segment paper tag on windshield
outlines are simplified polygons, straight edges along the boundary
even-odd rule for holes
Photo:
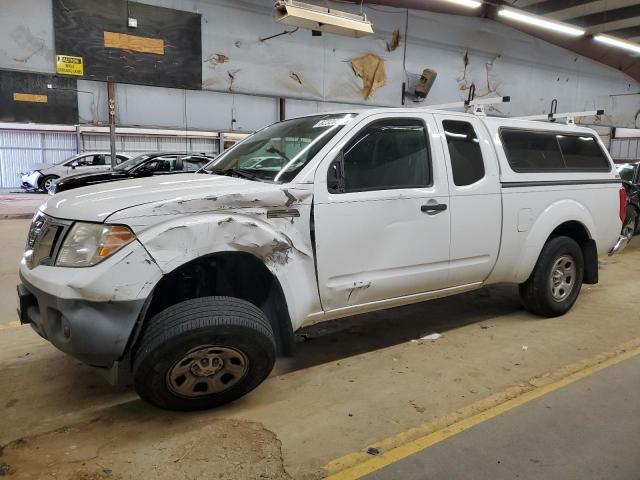
[[[343,125],[347,123],[351,118],[349,117],[340,117],[342,118],[327,119],[321,120],[316,123],[313,127],[314,128],[319,128],[332,126],[339,125]]]

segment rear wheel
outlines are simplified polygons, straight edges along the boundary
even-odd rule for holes
[[[145,329],[133,363],[133,374],[136,391],[145,400],[159,407],[175,410],[196,410],[214,407],[233,401],[257,387],[270,373],[275,362],[276,346],[274,335],[269,321],[261,310],[251,303],[233,297],[204,297],[181,302],[152,317]]]
[[[41,181],[40,182],[40,189],[44,191],[45,192],[49,191],[48,190],[59,177],[58,177],[54,175],[50,175],[43,177]]]
[[[579,294],[582,284],[584,273],[584,261],[581,247],[572,239],[564,235],[550,239],[544,246],[533,271],[528,280],[519,286],[520,295],[524,306],[529,312],[548,317],[553,317],[562,315],[571,309]]]

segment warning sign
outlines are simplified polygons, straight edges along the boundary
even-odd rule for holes
[[[84,75],[83,62],[83,58],[81,57],[62,55],[56,55],[56,73],[64,75],[71,75],[82,76]]]

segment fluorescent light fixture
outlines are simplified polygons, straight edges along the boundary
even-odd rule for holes
[[[373,33],[372,23],[368,21],[365,14],[354,14],[303,2],[295,0],[276,0],[274,4],[275,8],[275,18],[277,22],[287,25],[306,29],[359,38]]]
[[[527,14],[520,11],[508,8],[503,8],[498,11],[498,15],[515,21],[532,25],[544,29],[577,37],[585,34],[585,30],[577,27],[571,26],[567,24],[550,20],[536,15]]]
[[[481,1],[473,0],[443,0],[449,3],[450,3],[469,8],[474,8],[472,9],[478,8],[483,5]]]
[[[628,50],[640,54],[640,44],[635,43],[619,39],[605,35],[595,35],[594,40],[607,45],[619,48]]]

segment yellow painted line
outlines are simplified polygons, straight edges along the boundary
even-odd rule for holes
[[[20,327],[21,325],[22,324],[18,321],[11,321],[11,322],[0,324],[0,330],[14,328]]]
[[[510,388],[500,393],[475,403],[441,419],[398,434],[372,445],[380,451],[379,455],[373,456],[363,451],[354,452],[329,462],[324,468],[328,480],[346,480],[357,479],[403,459],[490,419],[575,382],[640,354],[640,338],[625,343],[612,351],[602,353],[589,359],[569,365],[551,373],[531,379],[528,384]]]

